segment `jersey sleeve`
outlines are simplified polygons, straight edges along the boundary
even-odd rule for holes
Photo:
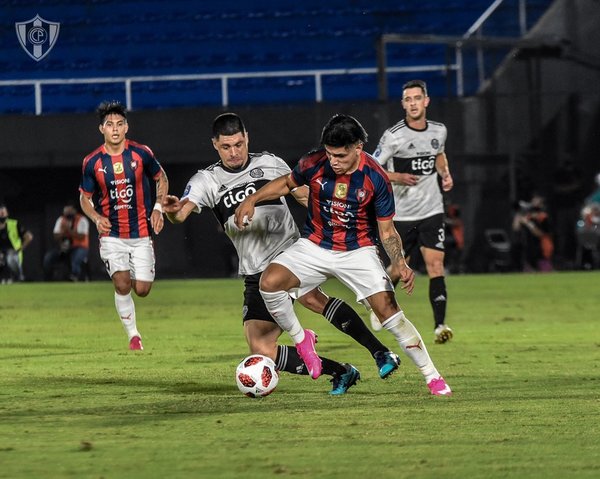
[[[86,196],[91,197],[96,189],[96,179],[94,169],[95,162],[91,159],[85,159],[83,163],[82,170],[82,175],[81,182],[79,188],[80,192]]]
[[[181,199],[187,198],[196,205],[195,212],[200,213],[203,207],[213,208],[216,203],[217,191],[214,180],[206,173],[208,172],[200,170],[188,181]]]
[[[371,177],[375,188],[375,194],[374,199],[376,216],[378,220],[384,220],[393,218],[395,214],[395,202],[391,184],[387,176],[377,173]]]
[[[145,154],[143,156],[143,162],[144,170],[152,179],[157,180],[160,174],[161,170],[161,166],[159,162],[150,148],[145,145],[140,145]]]
[[[376,149],[372,155],[378,163],[388,170],[392,170],[393,166],[393,157],[397,149],[395,138],[389,130],[386,130],[380,139],[378,145]]]
[[[440,140],[440,146],[438,151],[438,155],[440,153],[444,153],[445,151],[445,144],[447,137],[447,129],[445,125],[444,125],[442,129],[442,136]]]
[[[274,165],[277,178],[278,177],[288,175],[291,171],[290,167],[285,162],[284,160],[276,156],[274,156]]]

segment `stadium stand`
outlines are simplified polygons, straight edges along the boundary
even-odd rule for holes
[[[0,43],[5,46],[0,59],[0,81],[120,77],[369,68],[376,67],[376,40],[385,33],[462,35],[490,4],[491,0],[447,1],[424,0],[416,4],[386,0],[381,1],[359,0],[350,3],[341,0],[289,2],[231,0],[225,11],[220,3],[203,2],[143,0],[45,1],[12,0],[3,3],[3,18],[7,24],[26,21],[38,14],[46,20],[60,23],[60,33],[54,49],[37,63],[23,51],[12,28],[0,29]],[[287,78],[246,78],[229,81],[229,100],[231,104],[315,101],[314,79],[291,76]],[[157,95],[147,86],[134,89],[134,107],[139,108],[220,104],[220,92],[213,79],[191,80],[189,85],[155,85],[157,89],[177,87],[179,92]],[[374,73],[325,77],[323,85],[323,100],[373,99],[377,97],[377,78]],[[43,85],[43,112],[89,111],[99,92],[87,87],[58,87]],[[389,47],[388,66],[445,64],[448,52],[444,46],[414,44]],[[485,25],[485,35],[519,36],[518,0],[506,0]],[[33,113],[33,101],[23,101],[22,91],[32,91],[32,86],[22,89],[13,85],[0,84],[1,113]],[[527,0],[527,29],[535,22],[550,4],[551,0]],[[446,94],[449,75],[445,70],[429,75],[433,94]],[[476,78],[468,78],[466,93],[473,93],[478,86]],[[500,56],[486,67],[490,70],[501,60]],[[124,96],[122,81],[115,90]]]

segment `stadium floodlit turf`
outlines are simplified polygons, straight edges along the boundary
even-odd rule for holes
[[[236,390],[234,369],[247,352],[240,318],[242,282],[238,280],[157,280],[149,297],[135,300],[145,351],[128,351],[126,338],[114,309],[112,285],[107,281],[89,283],[17,284],[0,286],[0,478],[284,478],[594,478],[600,475],[600,271],[570,273],[448,276],[449,299],[448,322],[456,334],[452,342],[435,346],[426,277],[418,276],[414,295],[397,294],[403,308],[422,334],[436,364],[455,392],[451,398],[432,397],[416,369],[385,330],[377,335],[402,357],[400,370],[383,382],[368,352],[319,317],[296,306],[305,325],[319,332],[318,350],[322,355],[358,366],[363,379],[344,396],[330,397],[327,378],[312,379],[282,373],[277,390],[265,399],[249,399]],[[367,313],[337,282],[329,282],[324,290],[350,302],[368,323]]]

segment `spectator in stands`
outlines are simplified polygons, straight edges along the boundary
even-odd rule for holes
[[[0,274],[2,283],[12,282],[13,280],[20,281],[24,281],[24,276],[22,266],[24,249],[28,246],[33,239],[33,234],[15,219],[9,217],[8,209],[6,205],[0,203]]]
[[[544,197],[538,195],[534,195],[530,202],[520,202],[520,208],[514,215],[512,228],[514,233],[520,240],[523,250],[523,270],[528,271],[553,271],[552,260],[554,249],[554,244],[549,216],[546,210]]]
[[[62,215],[58,217],[55,223],[53,231],[53,237],[56,244],[56,247],[46,253],[43,260],[44,278],[47,282],[53,280],[56,267],[60,262],[68,263],[68,279],[72,281],[79,281],[85,279],[89,248],[89,220],[77,210],[74,203],[70,202],[63,209]]]

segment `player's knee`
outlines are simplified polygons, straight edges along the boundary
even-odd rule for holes
[[[265,270],[261,275],[259,287],[261,291],[268,292],[275,292],[281,290],[281,287],[279,286],[279,282],[276,277],[267,270]]]
[[[139,284],[141,283],[136,283],[134,288],[135,292],[138,297],[147,297],[150,292],[152,285],[152,283],[147,283]]]

